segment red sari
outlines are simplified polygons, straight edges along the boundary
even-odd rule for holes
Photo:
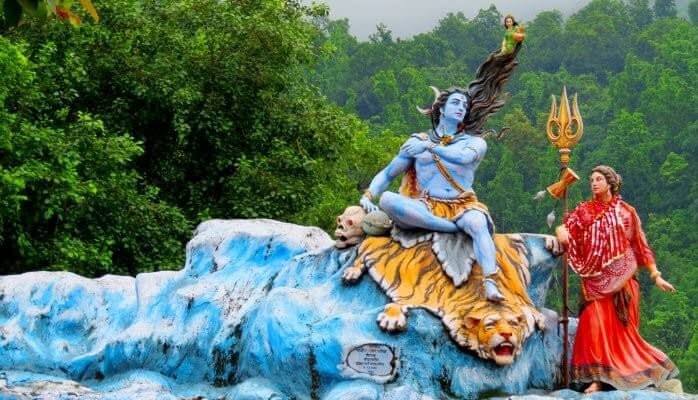
[[[666,355],[643,340],[639,333],[639,285],[634,276],[638,265],[655,265],[654,257],[642,230],[640,220],[634,208],[621,200],[620,196],[614,196],[610,202],[591,201],[580,204],[565,220],[565,225],[569,232],[568,258],[571,266],[582,278],[582,293],[586,302],[580,315],[571,362],[571,375],[574,382],[588,382],[601,381],[621,390],[641,389],[650,385],[658,386],[666,380],[678,375],[678,369]]]

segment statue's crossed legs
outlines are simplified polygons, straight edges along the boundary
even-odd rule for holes
[[[478,210],[468,210],[453,221],[433,214],[424,202],[391,192],[384,192],[380,199],[380,206],[393,220],[398,227],[405,229],[412,229],[417,228],[441,232],[464,232],[472,238],[476,260],[482,269],[485,278],[484,282],[485,296],[490,301],[498,302],[505,300],[492,277],[497,273],[497,268],[495,256],[496,250],[489,227],[488,217],[482,212]]]

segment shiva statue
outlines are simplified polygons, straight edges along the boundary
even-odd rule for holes
[[[482,129],[487,117],[501,108],[505,103],[499,97],[506,81],[517,63],[515,57],[520,47],[519,43],[511,53],[493,52],[478,70],[475,80],[466,88],[453,87],[443,92],[433,87],[436,97],[430,108],[418,110],[431,119],[432,128],[429,132],[413,134],[403,145],[394,159],[373,178],[368,188],[360,200],[360,204],[368,214],[379,209],[373,200],[378,200],[379,206],[392,220],[399,229],[410,230],[419,229],[438,232],[464,232],[471,237],[476,260],[481,267],[484,277],[483,284],[485,297],[491,302],[501,302],[504,298],[493,277],[498,271],[493,240],[494,226],[486,205],[478,201],[473,188],[476,170],[486,154],[487,146]],[[400,193],[386,191],[390,183],[404,173]]]

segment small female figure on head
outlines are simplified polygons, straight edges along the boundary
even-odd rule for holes
[[[504,19],[505,35],[503,40],[501,49],[500,54],[508,54],[514,51],[516,44],[522,42],[525,37],[524,28],[518,24],[515,19],[512,15],[507,15]]]
[[[572,381],[580,383],[590,383],[584,393],[600,391],[602,382],[621,390],[641,389],[651,385],[658,387],[666,380],[678,374],[677,368],[666,355],[643,340],[639,333],[639,285],[635,275],[638,265],[646,267],[655,285],[665,292],[675,292],[674,287],[661,277],[656,265],[653,253],[648,244],[638,215],[634,208],[622,200],[620,193],[622,178],[613,168],[602,165],[593,168],[590,178],[592,200],[579,204],[564,220],[564,225],[559,226],[556,231],[559,241],[566,246],[570,267],[581,277],[583,298],[585,303],[580,314],[571,363]]]

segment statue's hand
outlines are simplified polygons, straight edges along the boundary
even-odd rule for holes
[[[660,276],[661,277],[657,277],[655,281],[655,285],[660,289],[665,292],[676,292],[676,289],[670,283],[665,280]]]
[[[556,236],[558,241],[564,246],[566,246],[569,242],[569,233],[565,226],[561,225],[557,227],[556,232]]]
[[[430,142],[425,140],[421,140],[416,138],[412,138],[405,143],[401,148],[400,152],[408,155],[414,157],[422,153],[428,149]]]
[[[374,211],[378,211],[379,207],[374,204],[367,196],[362,196],[359,203],[364,210],[367,214]]]
[[[342,276],[343,281],[346,283],[351,284],[357,282],[360,277],[362,276],[363,272],[362,268],[356,267],[350,267],[345,270]]]
[[[564,252],[564,248],[561,242],[555,237],[550,236],[546,236],[545,239],[545,248],[550,251],[553,255],[557,256],[563,253]]]

